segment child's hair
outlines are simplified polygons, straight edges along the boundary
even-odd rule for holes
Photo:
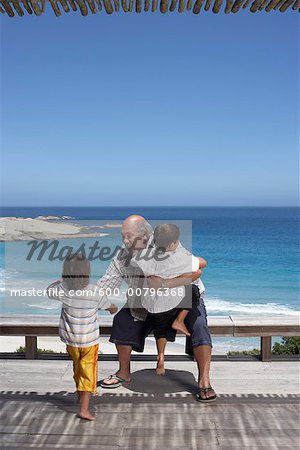
[[[170,223],[166,223],[157,226],[154,231],[154,242],[156,246],[156,247],[160,248],[165,249],[171,244],[176,242],[179,240],[180,232],[179,228],[175,225]]]
[[[67,255],[63,265],[63,270],[62,277],[69,291],[70,290],[79,290],[85,288],[89,283],[89,279],[91,271],[90,264],[89,260],[83,255],[79,253]]]

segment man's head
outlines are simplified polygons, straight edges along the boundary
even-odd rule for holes
[[[156,227],[154,231],[154,242],[157,248],[162,249],[165,251],[172,251],[176,249],[179,243],[180,231],[178,227],[174,224],[168,223],[164,223],[166,224],[161,224]]]
[[[145,248],[147,244],[152,233],[152,229],[150,225],[142,216],[136,215],[131,215],[125,219],[122,225],[122,230],[121,230],[123,242],[126,248],[133,250],[140,250]]]

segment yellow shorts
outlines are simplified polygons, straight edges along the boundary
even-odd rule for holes
[[[98,371],[97,373],[98,363],[98,351],[99,345],[98,344],[88,347],[82,348],[70,346],[67,345],[67,351],[73,362],[74,382],[75,380],[77,391],[96,392],[97,384],[97,379]]]

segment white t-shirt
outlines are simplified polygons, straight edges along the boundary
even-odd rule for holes
[[[162,253],[155,257],[156,248],[146,249],[140,252],[131,259],[131,264],[140,268],[146,277],[153,275],[166,279],[171,279],[185,273],[196,272],[199,268],[199,260],[179,243],[178,247],[173,251]],[[143,307],[150,313],[158,313],[168,311],[177,307],[185,295],[185,287],[181,286],[174,288],[156,291],[150,290],[145,277],[141,299]],[[205,289],[203,284],[200,280],[200,284],[196,283],[198,286],[201,294]]]

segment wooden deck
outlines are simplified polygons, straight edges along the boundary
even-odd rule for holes
[[[219,396],[218,401],[207,405],[196,402],[194,396],[197,386],[195,381],[196,367],[194,362],[168,362],[166,377],[155,376],[152,362],[132,362],[133,378],[132,383],[112,391],[99,389],[100,395],[94,398],[92,407],[97,416],[96,421],[92,423],[82,421],[76,417],[75,393],[72,378],[72,365],[70,361],[29,360],[1,360],[1,407],[0,420],[1,432],[0,441],[1,449],[12,448],[41,448],[80,449],[87,448],[103,450],[124,449],[161,450],[165,447],[172,449],[237,449],[257,449],[261,450],[278,449],[299,450],[299,362],[212,362],[211,381]],[[113,372],[116,367],[116,362],[99,362],[99,379]]]

